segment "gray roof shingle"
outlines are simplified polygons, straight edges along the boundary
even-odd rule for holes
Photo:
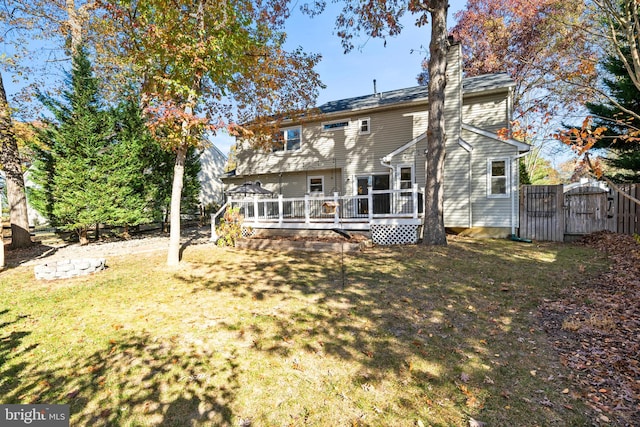
[[[379,107],[422,99],[426,100],[428,96],[428,91],[426,86],[416,86],[413,87],[395,90],[362,96],[327,102],[318,107],[321,113],[331,113]],[[490,90],[509,87],[515,84],[511,78],[505,73],[496,73],[477,76],[463,79],[463,93],[473,93]]]

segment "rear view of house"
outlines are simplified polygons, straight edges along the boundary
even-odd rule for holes
[[[388,235],[401,227],[418,230],[423,201],[422,188],[425,182],[428,106],[427,87],[419,86],[329,102],[318,107],[320,113],[312,121],[287,123],[274,138],[274,148],[270,151],[252,149],[249,141],[242,141],[238,150],[236,172],[224,179],[227,189],[251,181],[280,196],[280,205],[255,209],[260,204],[249,204],[251,212],[245,212],[245,221],[254,228],[331,228],[338,222],[342,228],[373,230],[381,226]],[[492,74],[463,79],[461,68],[461,48],[458,43],[449,47],[446,95],[446,127],[445,198],[444,221],[447,228],[498,236],[511,234],[518,223],[518,158],[529,150],[529,146],[516,140],[498,138],[498,131],[509,126],[514,82],[505,74]],[[290,212],[296,205],[286,203],[289,199],[306,200],[307,213]]]

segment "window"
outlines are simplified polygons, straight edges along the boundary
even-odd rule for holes
[[[287,128],[282,130],[275,134],[273,138],[273,146],[272,150],[275,152],[282,151],[295,151],[301,149],[301,127],[297,126],[299,127]]]
[[[370,118],[363,118],[359,119],[359,134],[361,135],[370,133]]]
[[[509,163],[508,159],[489,159],[488,164],[488,197],[508,197],[509,167]]]
[[[349,125],[349,120],[344,120],[340,121],[331,122],[323,123],[322,125],[323,131],[330,131],[346,127],[350,126]]]
[[[411,190],[413,185],[413,166],[400,166],[398,173],[399,185],[398,189],[407,189]],[[412,192],[402,192],[400,196],[411,196]]]
[[[308,189],[310,194],[319,195],[325,194],[324,193],[324,178],[321,176],[317,177],[309,177],[308,180]]]

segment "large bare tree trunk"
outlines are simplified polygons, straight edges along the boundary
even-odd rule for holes
[[[432,30],[430,44],[428,97],[429,103],[429,114],[428,118],[426,175],[423,244],[430,245],[447,245],[443,214],[444,194],[443,196],[444,176],[445,144],[446,139],[444,111],[445,103],[446,69],[447,61],[446,56],[448,47],[446,21],[448,5],[447,0],[432,0],[430,9]]]
[[[187,147],[183,145],[177,149],[171,197],[170,218],[170,237],[167,260],[167,266],[178,266],[180,259],[180,232],[181,226],[180,219],[181,199],[183,184],[184,170],[186,158]]]
[[[30,238],[27,207],[24,181],[21,163],[16,140],[12,125],[10,111],[2,79],[2,75],[0,73],[0,121],[1,157],[2,167],[5,173],[7,196],[10,212],[10,218],[12,237],[11,244],[12,248],[22,248],[30,246],[32,243]]]

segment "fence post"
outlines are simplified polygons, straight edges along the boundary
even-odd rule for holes
[[[278,196],[278,216],[279,224],[281,225],[283,221],[283,196],[284,195],[280,194]]]
[[[334,216],[334,223],[339,223],[339,200],[339,196],[338,192],[334,192],[333,194],[334,198],[333,200],[335,205]]]
[[[367,193],[368,199],[367,197],[368,203],[368,213],[369,221],[372,222],[373,218],[373,196],[372,192],[373,190],[372,186],[369,186],[368,189],[368,195]]]
[[[413,203],[413,217],[414,219],[418,218],[418,185],[417,183],[413,183],[413,189],[412,193]]]
[[[305,216],[305,223],[308,224],[310,223],[310,215],[309,198],[309,194],[305,194],[304,202]]]

